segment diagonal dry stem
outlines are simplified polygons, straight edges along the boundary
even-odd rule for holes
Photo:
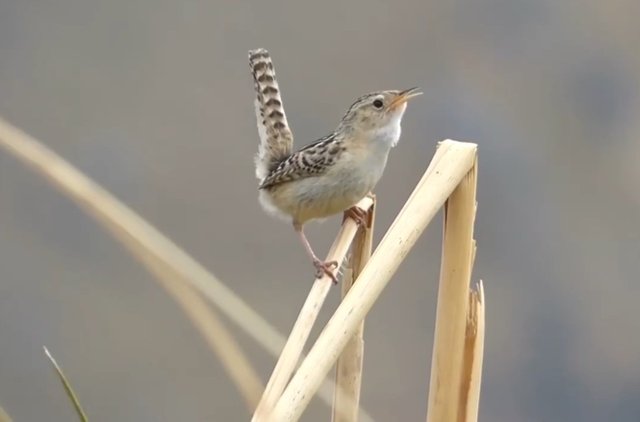
[[[9,414],[0,406],[0,422],[13,422],[13,421]]]
[[[280,396],[295,369],[302,354],[303,349],[324,302],[332,286],[332,280],[326,275],[315,280],[295,323],[273,371],[264,393],[254,414],[253,421],[261,421],[269,413]],[[348,217],[343,225],[327,256],[327,261],[337,261],[340,267],[358,229],[357,223]],[[374,202],[371,197],[365,197],[356,205],[367,212]]]
[[[192,287],[184,283],[176,283],[172,268],[154,260],[148,258],[144,251],[140,251],[140,256],[149,271],[156,276],[159,283],[169,292],[182,308],[187,316],[200,332],[211,349],[215,352],[229,376],[233,380],[250,412],[254,409],[258,402],[264,387],[238,343],[224,325],[217,314]]]
[[[58,187],[81,205],[102,223],[155,274],[164,274],[162,286],[166,287],[170,274],[167,270],[171,269],[174,274],[173,281],[191,281],[196,287],[206,279],[211,282],[210,288],[220,287],[216,299],[225,294],[230,296],[225,287],[201,266],[143,219],[90,179],[36,140],[0,119],[0,144],[21,159],[41,172]],[[219,331],[226,330],[218,320],[205,320],[206,316],[213,316],[211,309],[207,314],[200,312],[198,320],[193,318],[195,310],[189,309],[190,303],[202,311],[202,307],[195,304],[201,299],[181,285],[168,289],[211,345],[221,339],[213,349],[216,353],[226,350],[220,357],[226,369],[232,377],[251,409],[262,388],[261,381],[244,356],[233,363],[247,365],[243,368],[231,368],[225,357],[233,355],[242,356],[243,352],[238,348],[227,350],[228,346],[236,344],[223,341],[232,337],[229,333],[222,336],[214,336],[210,334],[211,327],[217,327]],[[238,371],[246,375],[240,378],[233,375]]]

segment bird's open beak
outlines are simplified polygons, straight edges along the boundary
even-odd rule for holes
[[[422,94],[418,87],[414,87],[401,91],[395,99],[390,103],[389,108],[393,109],[407,102],[409,99]]]

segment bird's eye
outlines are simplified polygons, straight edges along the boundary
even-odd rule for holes
[[[377,109],[381,109],[383,106],[383,101],[379,99],[377,99],[373,102],[373,106]]]

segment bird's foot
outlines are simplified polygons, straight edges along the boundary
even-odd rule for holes
[[[368,216],[368,212],[356,206],[354,206],[344,211],[344,217],[343,222],[348,217],[353,219],[359,226],[363,227],[367,227],[369,222]]]
[[[338,284],[338,280],[336,276],[333,271],[338,268],[338,261],[322,261],[318,259],[314,259],[313,264],[316,269],[316,277],[319,278],[323,277],[325,275],[329,276],[332,280],[334,284]]]

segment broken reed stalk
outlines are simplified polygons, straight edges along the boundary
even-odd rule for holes
[[[73,405],[77,415],[82,422],[87,422],[88,419],[70,383],[61,368],[45,346],[43,347],[45,354],[54,368],[67,394]]]
[[[484,344],[485,322],[485,304],[483,284],[480,280],[469,294],[469,304],[466,331],[462,384],[464,399],[466,405],[464,422],[476,422],[478,419],[480,392]]]
[[[167,280],[177,284],[185,283],[199,292],[273,356],[278,356],[285,343],[286,338],[223,283],[153,226],[61,157],[34,138],[0,118],[0,145],[27,165],[35,169],[62,192],[78,203],[86,211],[101,224],[156,276],[158,267],[170,269],[163,273]],[[333,388],[326,380],[320,390],[320,396],[326,404],[331,405]],[[363,422],[373,420],[364,410],[360,409]],[[202,333],[204,337],[214,341],[220,337]],[[247,387],[237,387],[250,392],[255,389],[247,383]],[[252,368],[239,369],[235,371],[253,371]],[[215,322],[207,325],[216,326]]]
[[[286,388],[270,416],[269,421],[285,422],[298,420],[329,370],[336,361],[339,355],[379,296],[386,285],[428,224],[456,187],[474,165],[476,157],[477,148],[476,144],[447,140],[440,143],[433,159],[427,170],[375,251],[372,257],[350,291],[340,304]]]
[[[427,422],[464,421],[466,403],[462,385],[462,377],[464,362],[465,334],[467,325],[467,312],[469,300],[469,285],[474,254],[473,228],[475,219],[477,174],[476,159],[472,167],[445,203],[442,257],[438,296],[427,415]]]
[[[260,401],[253,415],[252,421],[261,421],[271,410],[283,391],[296,368],[304,347],[325,300],[333,284],[329,276],[325,275],[320,278],[316,278],[305,301],[277,362]],[[340,268],[350,246],[358,229],[357,223],[348,217],[344,222],[338,236],[331,247],[327,257],[327,261],[337,261]],[[365,197],[356,205],[367,212],[373,204],[373,198]]]
[[[338,359],[336,366],[336,386],[334,397],[332,422],[358,422],[358,414],[362,380],[364,344],[363,336],[364,332],[364,321],[362,321],[357,328],[353,336],[349,341]],[[353,242],[350,266],[345,273],[342,283],[342,294],[343,300],[346,295],[370,258],[372,250],[375,215],[375,201],[367,215],[367,227],[360,227]]]

